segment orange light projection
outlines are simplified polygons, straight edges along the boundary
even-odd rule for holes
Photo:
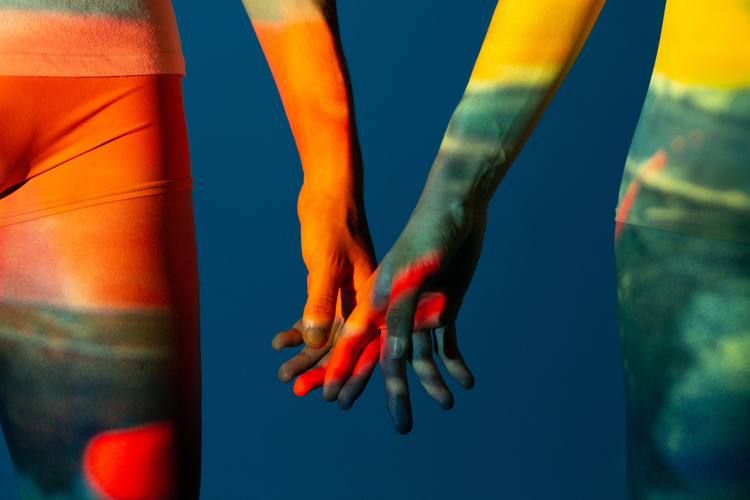
[[[621,201],[619,208],[624,215],[621,216],[622,220],[617,220],[615,230],[615,241],[616,243],[622,230],[623,223],[627,222],[627,217],[630,210],[634,203],[639,190],[641,181],[651,175],[661,170],[667,165],[668,157],[664,150],[659,150],[650,160],[643,165],[636,176],[629,185]]]

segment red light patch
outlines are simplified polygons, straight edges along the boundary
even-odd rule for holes
[[[161,500],[170,496],[174,487],[174,451],[175,431],[172,423],[162,422],[125,429],[102,432],[90,440],[85,451],[83,461],[84,473],[90,485],[106,498],[114,500]]]

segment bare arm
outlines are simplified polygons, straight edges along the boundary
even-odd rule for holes
[[[340,406],[347,408],[365,388],[359,379],[350,375],[359,354],[377,331],[386,327],[386,340],[381,351],[380,363],[385,382],[389,410],[396,430],[401,433],[409,432],[412,423],[405,364],[409,358],[425,388],[445,408],[452,406],[452,398],[433,362],[429,337],[431,329],[438,353],[449,372],[465,389],[473,386],[473,377],[464,364],[457,346],[455,320],[479,259],[485,230],[487,205],[494,192],[535,127],[583,45],[603,5],[605,0],[500,0],[465,92],[451,119],[419,201],[403,231],[370,280],[365,301],[358,305],[344,326],[326,371],[323,396],[330,400],[338,398]]]
[[[299,196],[298,211],[300,219],[303,257],[308,269],[308,297],[301,326],[304,340],[310,347],[320,347],[325,344],[333,323],[340,289],[344,298],[362,287],[372,272],[376,261],[365,216],[362,183],[362,163],[355,127],[351,88],[339,38],[335,0],[242,0],[245,6],[274,77],[298,148],[304,173],[304,183]],[[283,339],[273,343],[278,348],[296,342],[298,330],[293,328]]]

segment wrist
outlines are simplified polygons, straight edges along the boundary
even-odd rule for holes
[[[458,154],[452,151],[448,152],[441,148],[430,171],[422,196],[426,200],[437,200],[452,210],[467,213],[485,214],[490,200],[500,181],[501,167],[481,155],[472,155]]]
[[[326,240],[331,241],[347,241],[351,238],[360,242],[359,246],[372,249],[372,245],[367,224],[363,200],[350,194],[337,193],[332,195],[327,192],[311,188],[307,185],[303,185],[299,195],[297,207],[304,249],[306,242]]]
[[[314,165],[307,165],[303,164],[304,176],[303,184],[299,196],[305,196],[311,199],[329,199],[331,203],[348,204],[352,202],[363,202],[363,170],[360,162],[350,158],[339,158],[331,157],[323,163],[318,162]]]
[[[459,203],[471,210],[485,210],[499,183],[512,162],[515,144],[497,121],[498,114],[494,109],[498,104],[485,96],[464,95],[452,116],[432,167],[428,181],[429,189],[441,192],[443,196],[455,203]]]
[[[326,184],[313,184],[306,181],[300,190],[298,201],[298,214],[301,221],[308,218],[325,218],[332,221],[340,221],[343,225],[347,221],[356,221],[364,216],[364,202],[360,190],[352,189],[352,181],[344,181],[333,186]]]
[[[540,115],[539,111],[548,93],[548,86],[540,84],[526,85],[507,88],[493,86],[487,87],[479,84],[469,86],[452,115],[431,173],[440,184],[449,186],[453,195],[474,207],[486,207],[495,191],[528,137]]]
[[[318,193],[336,197],[344,196],[361,197],[363,189],[363,165],[354,122],[347,115],[346,120],[340,120],[336,123],[322,119],[315,127],[306,127],[303,134],[294,126],[293,130],[304,173],[304,188],[311,193]]]

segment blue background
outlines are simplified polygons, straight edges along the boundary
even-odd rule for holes
[[[185,0],[174,3],[189,73],[183,82],[192,156],[200,267],[204,404],[202,499],[291,498],[328,499],[412,498],[625,499],[624,401],[617,319],[613,248],[614,212],[624,162],[648,84],[658,42],[664,2],[609,0],[564,84],[493,199],[482,257],[458,320],[459,344],[478,383],[467,393],[450,379],[456,407],[443,413],[410,373],[415,428],[407,437],[395,434],[388,416],[379,368],[361,399],[347,413],[321,399],[319,390],[301,399],[276,378],[278,366],[292,355],[270,349],[271,337],[296,322],[304,304],[306,271],[300,255],[296,199],[303,178],[298,156],[272,77],[240,1],[206,3]],[[366,209],[378,256],[382,257],[396,239],[415,204],[451,114],[464,89],[497,0],[463,2],[427,0],[384,0],[377,2],[339,2],[341,35],[351,76],[365,168]],[[0,452],[0,499],[17,499],[8,452]]]

